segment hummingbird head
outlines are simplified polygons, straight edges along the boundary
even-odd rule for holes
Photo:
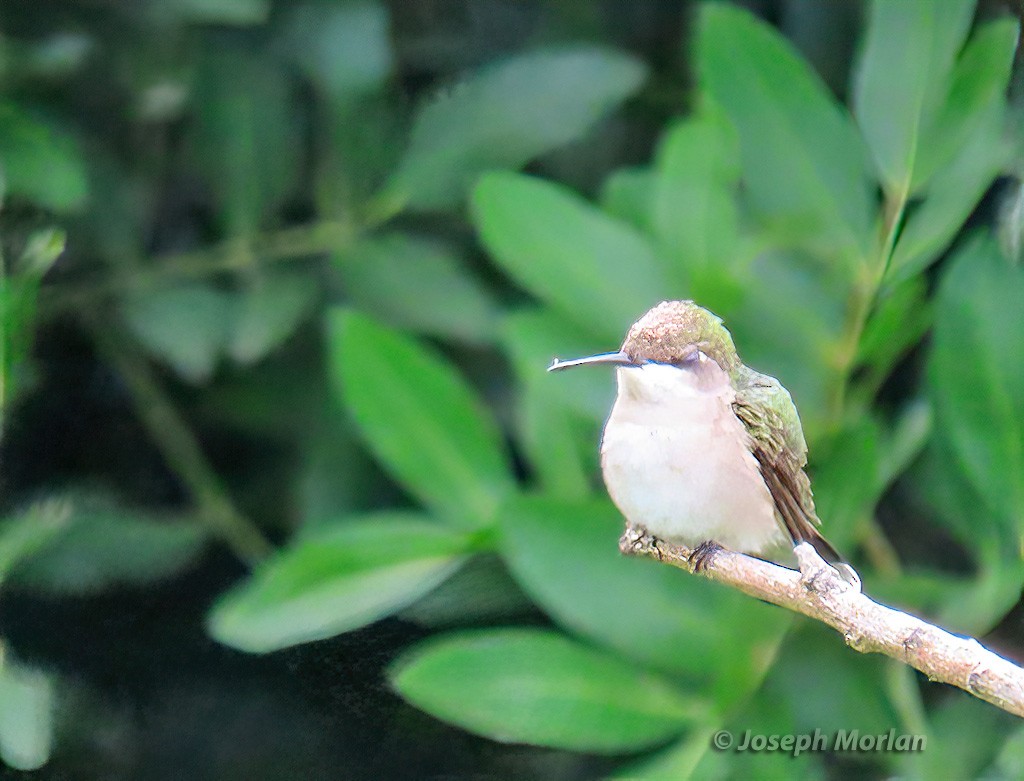
[[[603,363],[624,366],[641,366],[652,363],[680,366],[692,361],[701,353],[715,361],[730,376],[740,364],[731,336],[718,316],[688,300],[662,302],[650,310],[632,325],[619,351],[568,361],[555,361],[548,371],[559,370],[585,364]]]

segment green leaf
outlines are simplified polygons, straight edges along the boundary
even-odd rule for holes
[[[968,42],[953,70],[949,92],[944,105],[926,131],[917,158],[915,169],[915,183],[924,184],[934,172],[947,164],[973,136],[987,126],[988,115],[994,106],[998,106],[1000,115],[1006,104],[1006,92],[1018,39],[1019,23],[1012,19],[1001,19],[981,25]]]
[[[15,663],[0,644],[0,759],[13,768],[26,771],[38,769],[49,760],[52,748],[54,727],[53,722],[55,700],[52,680],[41,671]]]
[[[630,324],[652,305],[673,295],[663,268],[646,240],[630,227],[607,216],[575,194],[555,184],[513,173],[497,172],[482,176],[473,194],[474,224],[495,261],[520,284],[587,330],[617,346]]]
[[[648,665],[687,676],[690,681],[710,687],[718,678],[727,677],[729,691],[741,691],[759,665],[759,650],[780,627],[779,616],[746,596],[655,562],[621,556],[617,544],[624,522],[608,501],[571,502],[531,496],[507,503],[501,514],[502,549],[510,569],[527,593],[562,626],[598,641]]]
[[[539,376],[524,385],[521,391],[518,420],[521,444],[545,493],[555,497],[581,500],[592,493],[592,476],[595,472],[597,451],[593,446],[596,436],[586,441],[580,433],[587,431],[580,418],[558,399],[557,384],[550,381],[551,377]],[[581,449],[583,442],[594,458],[587,459]]]
[[[208,183],[220,201],[225,227],[229,234],[246,234],[258,228],[266,214],[288,196],[300,169],[295,110],[284,70],[267,57],[258,57],[245,49],[220,41],[204,48],[197,74],[195,97],[197,109],[192,141]]]
[[[9,572],[22,560],[32,555],[45,545],[66,526],[70,513],[70,508],[66,503],[50,501],[32,506],[25,512],[0,524],[0,585],[5,581]]]
[[[293,10],[288,26],[288,50],[294,53],[303,69],[333,100],[347,102],[380,89],[390,74],[392,67],[392,56],[387,9],[378,2],[353,2],[335,6],[301,5]]]
[[[458,203],[481,172],[493,168],[519,168],[533,158],[575,140],[639,88],[645,77],[645,67],[633,58],[610,49],[578,46],[527,53],[486,67],[423,108],[415,119],[407,152],[382,199],[418,208],[442,208]]]
[[[743,10],[724,4],[707,4],[702,7],[698,35],[699,80],[732,121],[739,135],[744,180],[751,206],[768,227],[789,241],[808,243],[824,257],[838,257],[848,266],[866,259],[873,240],[873,185],[868,174],[863,143],[849,117],[806,63],[778,33]]]
[[[386,465],[403,486],[441,516],[474,528],[490,524],[501,500],[515,487],[498,427],[476,395],[450,364],[428,348],[353,311],[335,310],[328,317],[328,335],[332,378],[340,398],[353,416],[370,449]]]
[[[931,325],[933,317],[933,309],[927,295],[927,282],[922,276],[910,278],[896,286],[883,290],[859,340],[857,364],[870,366],[878,383],[884,378],[900,358],[924,337]]]
[[[8,197],[17,196],[56,212],[70,212],[80,207],[88,194],[86,170],[77,145],[71,137],[34,118],[18,105],[10,102],[0,101],[0,169]]]
[[[171,367],[184,379],[195,384],[200,384],[209,380],[215,369],[228,336],[228,330],[233,313],[233,302],[228,295],[202,284],[191,284],[137,293],[128,298],[122,305],[121,312],[127,326],[149,353]]]
[[[934,261],[957,234],[986,191],[1010,159],[1011,146],[1002,136],[1004,106],[993,104],[977,128],[965,142],[949,165],[937,172],[929,184],[924,201],[910,212],[895,249],[885,280],[889,287],[919,273]]]
[[[323,639],[369,624],[406,606],[434,588],[456,570],[469,546],[468,538],[411,514],[391,514],[349,523],[329,531],[307,537],[259,567],[252,577],[220,598],[209,616],[208,625],[211,635],[220,642],[252,653],[265,653],[301,643]]]
[[[563,372],[553,376],[545,371],[555,357],[580,357],[612,349],[619,344],[619,339],[603,343],[591,336],[578,326],[551,310],[537,308],[513,312],[505,317],[500,327],[500,340],[505,353],[510,357],[517,375],[522,383],[529,384],[536,380],[545,383],[545,397],[549,393],[554,403],[574,412],[596,424],[605,420],[615,398],[614,372]]]
[[[255,363],[279,346],[292,335],[311,310],[317,295],[316,281],[306,276],[281,274],[268,277],[264,276],[255,280],[252,286],[236,295],[234,316],[227,339],[226,350],[233,360],[241,364]]]
[[[857,524],[872,517],[874,508],[884,487],[881,478],[881,454],[879,450],[880,433],[878,424],[869,416],[864,416],[847,426],[832,437],[830,441],[820,443],[813,453],[815,467],[813,477],[813,485],[816,509],[824,524],[823,533],[840,549],[846,549],[854,537]]]
[[[468,267],[464,259],[450,245],[404,233],[393,233],[361,242],[334,255],[334,264],[349,299],[360,309],[374,312],[376,316],[398,326],[432,335],[453,338],[472,344],[483,344],[493,340],[497,310],[496,303]]]
[[[651,221],[661,249],[671,260],[674,266],[686,270],[690,280],[716,273],[721,274],[737,262],[738,215],[735,200],[735,191],[740,177],[738,140],[735,131],[724,116],[705,107],[696,114],[676,124],[660,143],[657,155]]]
[[[975,0],[949,0],[937,3],[932,0],[874,0],[870,7],[870,16],[863,56],[855,77],[853,101],[858,122],[871,149],[887,191],[891,197],[905,199],[912,191],[912,183],[918,179],[919,156],[925,147],[925,132],[940,110],[947,95],[954,60],[968,32],[974,12]]]
[[[630,225],[641,233],[648,234],[652,232],[652,206],[655,182],[655,173],[648,168],[624,168],[611,173],[603,182],[600,195],[600,206],[603,211],[615,218]]]
[[[10,583],[24,590],[45,594],[83,596],[119,586],[144,584],[174,575],[193,563],[205,548],[207,540],[206,530],[194,523],[177,520],[156,520],[132,516],[115,510],[88,507],[74,510],[70,518],[32,554],[21,559],[11,572]]]
[[[977,237],[960,250],[942,280],[937,299],[934,343],[929,366],[930,386],[939,428],[945,431],[967,477],[991,507],[1007,519],[1013,519],[1019,534],[1024,520],[1024,417],[1020,413],[1020,401],[1024,396],[1024,316],[1024,268],[1011,266],[1001,255],[995,241],[987,237]]]
[[[266,21],[270,11],[270,0],[169,0],[165,0],[156,7],[163,13],[174,13],[197,23],[245,26],[262,24]]]
[[[424,643],[399,659],[390,670],[389,679],[402,696],[431,715],[492,739],[607,754],[642,750],[672,738],[704,713],[705,706],[688,698],[661,679],[632,666],[617,657],[584,646],[553,632],[540,630],[508,629],[458,633]]]

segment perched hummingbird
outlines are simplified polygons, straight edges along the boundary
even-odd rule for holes
[[[549,371],[594,364],[616,365],[618,395],[603,431],[601,450],[602,473],[610,496],[629,522],[659,538],[702,550],[712,543],[752,555],[770,553],[788,538],[793,544],[808,542],[849,581],[857,576],[820,533],[805,465],[807,449],[798,414],[788,391],[774,378],[754,371],[741,363],[730,334],[716,315],[690,301],[665,301],[649,311],[630,328],[620,351],[567,361],[555,360]]]

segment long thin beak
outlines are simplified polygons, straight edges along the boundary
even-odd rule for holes
[[[583,365],[596,364],[606,364],[632,366],[636,364],[628,355],[621,351],[616,352],[600,354],[582,358],[564,361],[555,358],[552,364],[548,369],[549,372],[571,368]]]

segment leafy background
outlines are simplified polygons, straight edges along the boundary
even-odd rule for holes
[[[183,0],[6,2],[0,8],[2,483],[0,487],[0,759],[39,778],[554,777],[1021,777],[1024,731],[1013,717],[880,658],[858,656],[824,628],[664,566],[618,556],[619,517],[599,484],[596,441],[615,389],[607,372],[546,376],[549,359],[615,348],[633,319],[662,298],[691,297],[725,317],[746,362],[788,385],[803,415],[818,506],[831,539],[854,559],[871,594],[985,641],[1011,658],[1024,658],[1022,527],[1024,519],[1024,303],[1021,95],[1014,8],[994,0],[716,3]],[[708,739],[719,728],[771,733],[848,730],[926,734],[923,754],[715,754]]]

